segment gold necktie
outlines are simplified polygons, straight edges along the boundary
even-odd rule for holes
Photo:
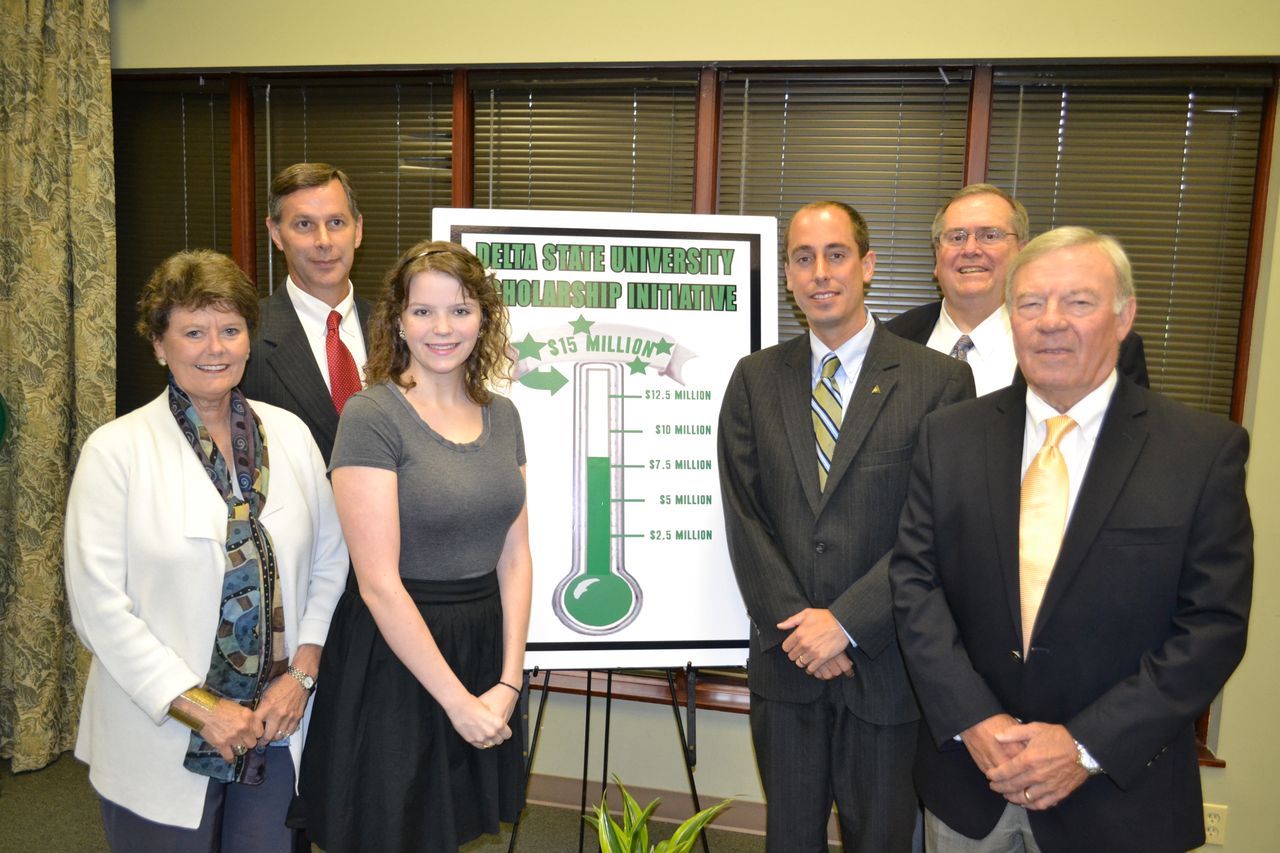
[[[825,490],[829,470],[839,435],[842,418],[842,401],[840,387],[834,376],[841,363],[834,353],[827,353],[821,365],[821,376],[814,388],[811,399],[811,414],[815,435],[820,490]]]
[[[1032,632],[1041,602],[1060,549],[1067,516],[1069,482],[1065,461],[1058,447],[1059,440],[1077,424],[1066,415],[1048,418],[1046,438],[1043,445],[1028,467],[1021,486],[1019,539],[1020,597],[1024,661],[1029,650]]]

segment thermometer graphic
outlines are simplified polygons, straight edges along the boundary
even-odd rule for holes
[[[642,590],[624,568],[623,456],[622,407],[623,365],[609,362],[582,362],[575,365],[573,454],[574,474],[573,489],[572,570],[556,587],[552,605],[560,621],[579,633],[598,635],[616,632],[634,620],[642,605]]]

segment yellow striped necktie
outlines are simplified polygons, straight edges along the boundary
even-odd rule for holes
[[[1069,482],[1065,461],[1058,447],[1059,440],[1077,424],[1068,416],[1056,416],[1047,419],[1047,434],[1043,445],[1028,467],[1021,486],[1019,538],[1020,596],[1024,660],[1029,651],[1031,636],[1041,602],[1060,549],[1067,517]]]
[[[813,390],[811,401],[811,413],[815,434],[820,489],[824,491],[839,434],[842,417],[842,403],[841,390],[834,376],[841,363],[835,353],[828,353],[823,359],[821,366],[821,375]]]

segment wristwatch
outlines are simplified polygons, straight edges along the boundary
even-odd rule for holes
[[[293,678],[309,693],[313,691],[316,685],[316,679],[300,670],[294,666],[290,665],[286,672]]]
[[[1104,770],[1083,745],[1079,741],[1075,741],[1075,745],[1077,750],[1077,762],[1087,773],[1090,776],[1101,774]]]

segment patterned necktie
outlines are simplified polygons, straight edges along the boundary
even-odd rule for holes
[[[1028,467],[1021,486],[1019,541],[1020,595],[1024,660],[1029,651],[1031,635],[1042,599],[1061,546],[1067,515],[1069,482],[1065,461],[1058,447],[1060,439],[1077,424],[1070,417],[1056,416],[1048,419],[1046,437],[1043,445]]]
[[[949,353],[949,357],[957,359],[963,362],[967,362],[967,355],[975,346],[973,342],[967,334],[963,334],[958,339]]]
[[[331,311],[327,317],[325,347],[329,370],[330,392],[336,409],[340,415],[349,397],[361,390],[361,380],[352,354],[340,338],[338,328],[342,316],[336,311]]]
[[[821,376],[814,388],[811,399],[811,413],[815,434],[820,490],[825,490],[827,479],[839,434],[842,417],[842,400],[840,387],[834,377],[840,363],[835,353],[829,353],[822,359]]]

